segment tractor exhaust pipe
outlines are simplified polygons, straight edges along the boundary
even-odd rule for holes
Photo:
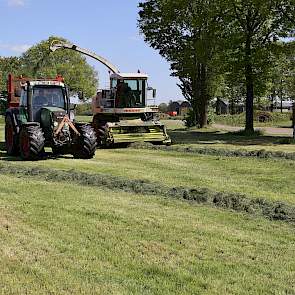
[[[28,120],[29,122],[33,122],[34,121],[33,114],[32,97],[32,88],[30,87],[30,83],[31,82],[27,81],[27,102],[28,116]]]

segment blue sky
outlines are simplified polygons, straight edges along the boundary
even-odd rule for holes
[[[64,37],[80,46],[91,50],[108,59],[119,68],[121,72],[135,72],[139,69],[150,75],[150,85],[157,89],[157,102],[166,101],[170,99],[183,99],[177,84],[177,79],[170,77],[169,64],[153,49],[148,46],[140,35],[137,27],[138,7],[139,0],[24,0],[0,0],[0,56],[18,55],[31,46],[53,35]],[[108,79],[107,69],[94,61],[89,60],[99,73],[100,87],[104,87]]]

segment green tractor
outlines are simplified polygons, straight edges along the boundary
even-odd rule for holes
[[[23,160],[37,160],[42,158],[45,152],[44,147],[51,147],[53,153],[57,155],[71,153],[75,158],[86,159],[94,158],[97,142],[96,134],[93,128],[89,124],[75,123],[71,117],[70,103],[67,89],[61,76],[59,76],[54,79],[36,80],[21,78],[16,79],[11,75],[8,76],[8,108],[6,112],[5,121],[5,142],[8,155],[13,156],[20,155]]]

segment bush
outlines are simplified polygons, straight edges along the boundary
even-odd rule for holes
[[[187,128],[188,127],[193,127],[197,126],[196,118],[195,113],[191,108],[188,113],[184,118],[183,120]],[[209,108],[207,122],[208,126],[209,125],[214,123],[214,113],[213,109]]]
[[[270,122],[275,124],[277,123],[289,121],[291,120],[292,114],[290,113],[271,112],[263,111],[254,111],[254,122],[258,123],[268,123]],[[245,113],[240,113],[242,114],[228,115],[218,115],[214,114],[213,117],[215,122],[221,124],[235,126],[243,126],[245,123]]]
[[[1,92],[0,93],[0,115],[4,115],[5,114],[7,107],[8,109],[7,96],[7,92],[3,91]]]
[[[195,112],[191,109],[189,111],[183,120],[185,124],[186,127],[193,127],[197,125]]]
[[[92,113],[91,104],[89,103],[83,103],[85,104],[81,104],[77,105],[76,110],[76,115],[84,115],[89,116],[87,115],[92,115]]]

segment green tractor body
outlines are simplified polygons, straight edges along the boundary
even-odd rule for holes
[[[44,153],[44,147],[52,147],[53,153],[60,154],[71,153],[76,158],[91,158],[94,156],[96,147],[96,135],[91,125],[74,123],[71,117],[70,103],[67,90],[62,78],[50,79],[43,80],[15,79],[10,75],[8,82],[8,99],[9,107],[6,112],[5,136],[6,148],[9,155],[19,155],[26,160],[36,160],[41,158]]]

